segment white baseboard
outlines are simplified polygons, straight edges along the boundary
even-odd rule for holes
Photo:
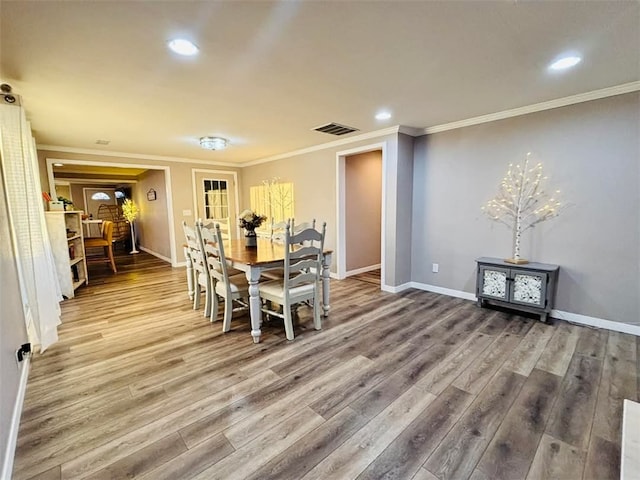
[[[140,250],[150,254],[168,263],[171,263],[171,259],[167,257],[149,249],[145,247],[139,245],[136,247],[140,249]]]
[[[580,314],[553,309],[550,314],[550,317],[581,325],[590,326],[633,335],[640,336],[640,326],[593,317]],[[474,293],[451,289],[415,282],[410,282],[399,287],[392,287],[382,288],[382,290],[394,293],[410,288],[414,288],[464,299],[475,301],[478,300]]]
[[[573,323],[601,328],[618,332],[631,334],[636,336],[640,336],[640,326],[593,317],[580,314],[562,311],[553,309],[550,315],[553,318],[564,320]]]
[[[402,284],[398,286],[381,285],[381,290],[386,292],[393,293],[398,293],[408,289],[412,288],[412,282],[407,282],[409,283]]]
[[[418,289],[450,296],[475,301],[477,300],[475,294],[463,291],[446,288],[427,284],[416,282],[410,282],[412,287]]]
[[[347,271],[345,274],[346,278],[347,277],[379,269],[381,268],[381,264],[375,264],[377,265],[372,265],[353,270]]]
[[[12,476],[13,466],[14,459],[20,421],[26,390],[30,366],[30,356],[26,355],[21,365],[20,381],[12,415],[6,449],[3,455],[3,460],[2,471],[0,475],[0,480],[10,480]]]
[[[640,435],[639,431],[640,421],[640,404],[624,398],[623,405],[622,436],[621,447],[621,461],[620,480],[631,480],[640,478],[640,460],[637,453],[640,448]]]

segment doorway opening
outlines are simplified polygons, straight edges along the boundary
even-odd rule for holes
[[[348,276],[357,276],[371,283],[384,284],[384,246],[385,242],[384,187],[384,171],[386,143],[380,143],[337,153],[337,203],[338,207],[337,218],[338,233],[337,250],[337,277],[342,280]]]
[[[176,245],[171,188],[170,168],[156,165],[146,165],[112,162],[104,162],[47,158],[46,164],[51,196],[58,196],[57,188],[67,186],[75,209],[83,211],[87,216],[92,213],[95,220],[99,219],[98,209],[103,205],[118,207],[124,199],[117,198],[122,195],[133,200],[139,208],[140,212],[134,223],[134,234],[140,249],[173,265],[177,265]],[[159,194],[151,202],[147,194],[150,188]],[[130,235],[130,227],[127,223],[123,229],[123,234]],[[97,226],[91,234],[96,237]],[[89,224],[82,229],[92,228]]]

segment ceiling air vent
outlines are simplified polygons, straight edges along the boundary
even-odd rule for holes
[[[319,132],[326,133],[339,136],[357,131],[359,129],[335,123],[330,123],[311,129]]]

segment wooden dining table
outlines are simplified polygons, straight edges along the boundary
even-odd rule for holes
[[[250,248],[245,246],[245,239],[233,239],[224,242],[225,256],[228,262],[235,268],[245,272],[249,285],[249,293],[251,328],[251,333],[254,343],[259,343],[261,335],[261,305],[258,286],[261,275],[265,270],[283,268],[285,259],[285,245],[263,238],[258,238],[256,247]],[[332,259],[332,250],[324,250],[323,255],[321,272],[322,290],[322,313],[324,317],[328,316],[330,308],[330,291],[329,270]]]

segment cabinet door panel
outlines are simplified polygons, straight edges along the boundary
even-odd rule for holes
[[[495,267],[481,266],[480,269],[482,285],[480,295],[486,297],[490,297],[507,301],[508,297],[508,286],[509,270]]]
[[[527,271],[513,270],[512,273],[513,282],[510,302],[526,305],[537,306],[543,308],[545,307],[545,298],[547,279],[547,274]]]

